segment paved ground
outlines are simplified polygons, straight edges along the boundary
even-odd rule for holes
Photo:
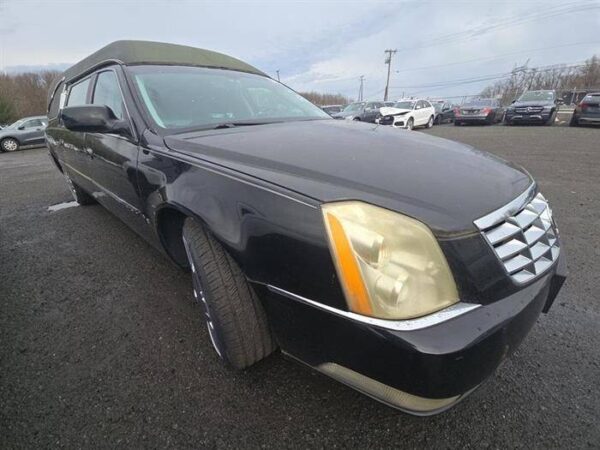
[[[571,275],[550,314],[541,318],[522,346],[483,387],[457,407],[440,416],[422,420],[396,412],[276,354],[250,370],[237,374],[226,371],[214,356],[197,307],[191,302],[190,279],[101,207],[75,207],[49,212],[47,206],[71,200],[65,184],[42,149],[0,155],[0,448],[29,447],[284,447],[409,447],[580,448],[600,446],[600,307],[599,300],[600,244],[600,130],[553,127],[466,127],[440,126],[427,132],[462,141],[523,164],[538,180],[545,195],[550,199],[562,232]]]

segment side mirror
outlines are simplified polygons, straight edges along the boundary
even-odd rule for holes
[[[563,105],[564,103],[564,99],[562,98],[558,98],[560,99],[557,99],[556,103],[559,105]]]
[[[61,113],[61,119],[66,128],[72,131],[83,132],[108,133],[127,135],[131,133],[129,127],[128,122],[117,118],[112,110],[108,106],[102,105],[86,105],[80,106],[65,107]]]
[[[24,125],[19,126],[17,129],[20,130],[24,130],[25,129]]]
[[[517,100],[518,99],[513,99],[511,102],[511,104],[514,104]]]

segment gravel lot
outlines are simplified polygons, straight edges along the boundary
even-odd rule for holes
[[[391,447],[598,448],[600,444],[600,305],[598,301],[600,264],[600,130],[557,127],[466,127],[440,126],[426,132],[443,137],[462,141],[524,165],[538,181],[558,220],[571,275],[549,314],[542,317],[521,347],[480,390],[455,408],[437,417],[422,419],[401,414],[277,354],[244,373],[229,373],[213,354],[198,306],[193,305],[189,278],[100,206],[75,207],[49,212],[48,206],[71,200],[66,184],[48,159],[45,148],[0,155],[0,374],[0,447],[272,447]]]

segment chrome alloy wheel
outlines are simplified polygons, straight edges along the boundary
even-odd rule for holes
[[[16,140],[11,138],[8,138],[2,141],[2,149],[7,152],[12,152],[17,150],[19,146],[17,141]]]

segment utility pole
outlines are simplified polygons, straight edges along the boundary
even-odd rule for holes
[[[384,53],[386,54],[385,64],[389,65],[388,66],[387,73],[387,78],[384,96],[384,101],[388,101],[389,84],[390,76],[391,64],[392,56],[398,51],[395,49],[386,49]]]
[[[276,71],[278,81],[280,81],[280,71],[278,68]]]
[[[360,83],[358,95],[358,102],[363,101],[364,85],[364,75],[362,75],[359,77]]]

